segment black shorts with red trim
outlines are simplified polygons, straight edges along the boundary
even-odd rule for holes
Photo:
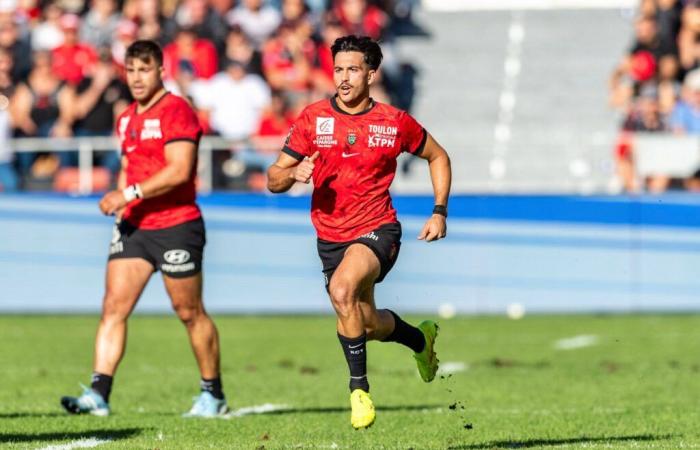
[[[344,257],[345,252],[349,246],[358,243],[365,245],[372,250],[377,257],[380,263],[380,273],[374,283],[381,283],[394,265],[398,256],[401,244],[402,229],[400,223],[397,222],[383,225],[374,230],[367,233],[352,241],[339,243],[317,239],[317,250],[323,266],[322,271],[324,275],[327,290],[332,276]]]
[[[140,229],[124,220],[114,225],[112,239],[109,252],[109,260],[124,258],[140,258],[149,262],[156,271],[160,270],[164,275],[175,278],[184,278],[198,274],[202,269],[203,252],[206,241],[206,234],[203,220],[200,218],[170,227],[162,229],[148,230]]]

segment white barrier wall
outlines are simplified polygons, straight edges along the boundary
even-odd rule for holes
[[[676,224],[664,225],[631,225],[539,220],[546,211],[536,205],[546,201],[528,200],[521,213],[508,206],[513,215],[533,216],[528,220],[450,218],[448,239],[429,244],[415,240],[424,218],[403,213],[404,237],[399,261],[384,283],[377,288],[378,305],[405,311],[436,312],[441,305],[448,305],[463,313],[503,313],[510,304],[522,304],[527,311],[555,312],[586,311],[700,310],[698,271],[700,264],[700,236],[693,227]],[[108,244],[111,238],[111,219],[100,216],[94,199],[18,196],[0,197],[0,312],[99,312]],[[315,238],[306,212],[300,209],[219,206],[206,200],[203,209],[209,230],[205,256],[205,299],[210,310],[217,312],[312,312],[330,313],[315,248]],[[170,308],[159,277],[155,275],[136,310],[162,312]],[[640,215],[629,203],[611,198],[612,211],[628,211],[632,217]],[[483,203],[498,209],[496,200],[483,199]]]

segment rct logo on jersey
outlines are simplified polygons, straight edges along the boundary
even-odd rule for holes
[[[160,119],[148,119],[143,122],[143,127],[140,138],[141,140],[150,139],[161,139],[162,137],[160,123]]]
[[[334,118],[320,117],[316,117],[316,135],[333,135],[334,131]]]
[[[190,258],[190,254],[188,251],[180,249],[176,249],[174,250],[170,250],[164,253],[164,258],[168,263],[177,265],[186,263]]]

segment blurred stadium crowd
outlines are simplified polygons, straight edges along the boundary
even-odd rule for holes
[[[616,147],[617,172],[625,191],[634,192],[645,189],[654,192],[662,192],[670,188],[683,188],[696,191],[700,190],[700,171],[685,179],[675,179],[663,173],[652,175],[645,179],[638,177],[635,170],[635,136],[640,132],[700,135],[700,0],[641,0],[634,26],[634,35],[632,44],[612,73],[610,80],[610,104],[621,111],[624,117]]]
[[[333,93],[332,62],[329,46],[338,36],[353,33],[381,39],[385,57],[380,84],[373,88],[373,98],[410,110],[413,94],[414,68],[398,59],[393,45],[397,36],[423,32],[411,20],[411,11],[417,0],[9,0],[0,0],[0,190],[49,188],[69,191],[74,186],[78,152],[13,152],[9,143],[12,137],[52,137],[111,136],[115,117],[131,102],[124,80],[124,52],[135,39],[154,39],[164,47],[164,68],[167,89],[189,99],[198,113],[205,133],[237,141],[233,148],[216,154],[215,187],[261,189],[264,185],[263,170],[276,157],[293,118],[306,104]],[[97,190],[111,183],[120,164],[117,152],[96,153],[94,179]]]

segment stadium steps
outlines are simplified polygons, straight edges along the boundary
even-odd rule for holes
[[[516,13],[504,11],[457,12],[445,13],[418,11],[415,20],[431,33],[431,38],[404,37],[397,43],[402,59],[412,61],[418,70],[417,95],[412,112],[452,155],[455,186],[460,191],[503,191],[582,192],[606,190],[613,175],[612,147],[620,117],[607,106],[607,79],[612,69],[629,44],[632,34],[629,11],[607,10],[570,10],[524,11]],[[510,127],[511,138],[502,157],[506,169],[501,178],[494,178],[491,168],[495,153],[494,129],[498,122],[500,108],[499,101],[504,83],[504,63],[507,53],[509,28],[515,13],[525,32],[521,47],[521,69],[515,88],[516,102]],[[408,175],[398,174],[393,190],[401,192],[429,192],[428,173],[417,163]]]

